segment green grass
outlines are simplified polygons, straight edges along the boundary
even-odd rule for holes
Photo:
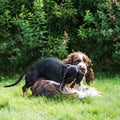
[[[96,78],[96,80],[93,86],[98,90],[104,93],[105,94],[101,97],[90,97],[83,99],[78,99],[74,97],[70,96],[57,96],[51,99],[48,99],[44,97],[39,97],[35,98],[31,96],[31,92],[29,89],[29,93],[28,96],[24,97],[22,96],[22,92],[21,88],[24,84],[24,80],[19,84],[13,87],[9,88],[4,88],[1,86],[9,84],[16,80],[16,77],[12,78],[7,78],[1,77],[0,86],[0,120],[120,120],[120,77],[119,75],[115,75],[112,77],[105,77],[103,74],[101,78],[100,75]]]

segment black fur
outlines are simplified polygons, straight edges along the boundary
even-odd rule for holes
[[[64,73],[64,81],[66,82],[63,82],[63,86],[65,86],[65,84],[70,84],[71,83],[70,87],[74,87],[74,85],[75,83],[80,84],[80,83],[83,78],[84,74],[79,70],[77,66],[73,65],[68,65],[68,66]]]

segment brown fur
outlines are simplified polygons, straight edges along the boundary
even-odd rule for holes
[[[37,96],[41,96],[52,97],[57,94],[61,94],[61,92],[59,90],[59,85],[60,87],[59,83],[57,84],[58,83],[54,84],[56,83],[51,83],[51,81],[49,80],[44,79],[46,78],[39,78],[34,84],[31,89],[32,91],[32,95]]]

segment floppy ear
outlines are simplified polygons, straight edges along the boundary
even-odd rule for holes
[[[69,64],[65,64],[62,68],[62,75],[63,77],[67,74],[66,73],[67,68],[71,65]]]
[[[64,64],[64,66],[62,68],[62,72],[65,72],[68,67],[72,65],[70,64]]]
[[[90,69],[93,65],[90,59],[89,59],[88,63],[88,67],[90,67]]]
[[[63,88],[65,84],[65,79],[64,79],[66,75],[67,71],[67,68],[71,65],[69,64],[65,64],[62,68],[62,81],[59,88],[60,91],[64,89]]]
[[[61,67],[62,73],[64,73],[67,67],[65,66],[67,65],[63,66],[62,69]]]
[[[65,72],[67,67],[68,66],[64,65],[61,70],[62,70],[62,80],[59,87],[59,91],[62,91],[65,83],[64,76],[65,78]]]
[[[85,76],[87,84],[89,85],[91,84],[89,83],[94,81],[94,73],[92,68],[89,68],[88,72]]]
[[[76,83],[80,85],[80,83],[82,80],[84,76],[84,75],[79,69],[78,72]]]

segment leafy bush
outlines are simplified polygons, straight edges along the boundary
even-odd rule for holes
[[[119,31],[120,23],[119,21],[120,17],[119,13],[120,11],[120,6],[119,2],[110,1],[106,0],[107,1],[102,1],[97,4],[96,3],[97,9],[96,13],[93,13],[90,9],[86,10],[86,12],[83,18],[84,23],[82,24],[78,30],[78,35],[79,37],[83,42],[82,46],[85,48],[85,51],[88,51],[88,54],[91,53],[91,58],[94,60],[95,66],[100,66],[99,68],[102,70],[110,70],[110,65],[112,70],[116,63],[114,60],[114,56],[118,56],[118,50],[117,48],[119,45],[120,36],[119,38],[120,29]],[[119,56],[117,60],[116,58],[117,63],[119,60]],[[116,51],[115,49],[116,46]]]
[[[30,9],[26,6],[26,2],[21,3],[17,3],[19,4],[18,7],[20,8],[15,10],[13,15],[13,8],[18,1],[17,0],[15,0],[12,5],[9,0],[7,4],[7,6],[6,3],[1,1],[2,4],[5,4],[0,6],[5,7],[0,9],[4,10],[0,12],[2,12],[2,13],[0,21],[2,30],[0,33],[1,40],[0,43],[0,55],[2,56],[0,59],[1,70],[0,71],[2,73],[6,73],[6,74],[14,72],[19,72],[24,69],[28,67],[36,61],[43,58],[51,56],[55,56],[61,58],[63,58],[67,53],[66,49],[68,45],[61,45],[64,40],[64,38],[57,38],[50,36],[46,27],[46,23],[47,23],[46,19],[46,15],[43,9],[43,1],[41,0],[35,0],[33,4],[31,9]]]
[[[65,57],[66,55],[67,57],[68,52],[67,52],[69,40],[69,38],[68,34],[65,30],[64,32],[64,36],[60,37],[62,38],[57,38],[55,39],[54,37],[50,36],[48,40],[48,44],[49,48],[48,57],[51,57],[49,56],[54,57],[61,59],[64,59]]]
[[[95,68],[99,68],[99,70],[105,71],[111,69],[111,70],[115,67],[119,68],[120,62],[119,64],[120,56],[119,58],[120,52],[120,28],[120,2],[111,0],[101,0],[103,1],[95,0],[65,0],[59,5],[53,0],[25,0],[27,1],[21,0],[22,1],[14,0],[15,1],[8,0],[0,1],[0,29],[1,27],[0,36],[0,65],[1,67],[0,72],[5,73],[18,72],[28,67],[36,61],[40,60],[39,59],[52,56],[57,58],[62,59],[69,53],[75,51],[82,51],[86,53],[92,60]],[[63,36],[63,32],[67,32],[68,36]]]
[[[42,10],[42,5],[41,7],[39,2],[38,4],[36,0],[34,3],[34,9],[33,7],[34,12],[29,12],[28,8],[25,5],[25,4],[20,5],[20,10],[15,12],[17,14],[13,15],[12,10],[6,8],[5,4],[5,10],[3,11],[3,15],[0,17],[4,17],[2,24],[3,29],[6,28],[7,28],[6,34],[2,40],[0,46],[1,54],[2,56],[0,60],[0,64],[2,64],[2,67],[4,67],[0,69],[5,72],[11,72],[17,70],[19,71],[22,67],[22,69],[27,66],[29,65],[37,59],[38,59],[38,55],[40,56],[39,58],[41,58],[40,54],[41,54],[43,50],[44,52],[46,51],[43,47],[46,43],[46,36],[45,19],[44,15],[45,16]],[[8,7],[9,5],[9,8],[11,4],[9,0]],[[15,4],[17,1],[11,6],[11,9]],[[2,33],[1,31],[2,35],[4,35],[3,33]],[[39,4],[39,6],[36,5]],[[9,62],[9,66],[8,64]]]
[[[115,39],[118,43],[119,41],[119,33],[120,21],[119,23],[120,15],[119,16],[120,8],[120,3],[116,1],[108,0],[101,0],[103,1],[95,0],[96,1],[90,0],[78,0],[76,1],[72,0],[66,1],[60,5],[58,6],[55,2],[47,0],[45,0],[45,4],[44,8],[47,15],[47,22],[48,20],[47,26],[50,33],[54,36],[60,36],[64,30],[67,30],[69,34],[69,39],[68,52],[77,51],[82,51],[89,55],[90,57],[93,61],[94,65],[97,68],[99,65],[99,70],[107,70],[111,68],[111,70],[116,63],[117,62],[113,62],[115,58],[114,57],[114,53],[117,57],[117,48],[115,51],[116,44]],[[119,63],[119,58],[118,60],[116,59]]]
[[[120,65],[120,61],[119,63],[120,59],[120,42],[117,42],[115,45],[115,54],[113,54],[113,58],[114,58],[116,63]]]

